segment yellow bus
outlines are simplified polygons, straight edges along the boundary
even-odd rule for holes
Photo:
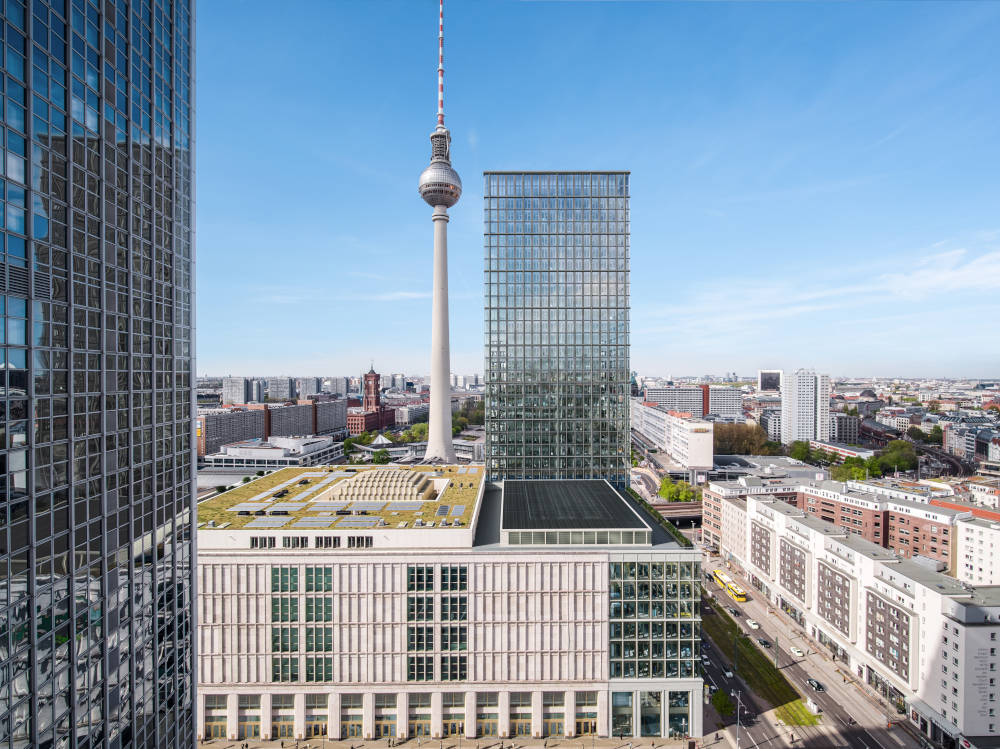
[[[713,577],[717,583],[734,601],[743,602],[747,600],[745,591],[733,581],[731,577],[722,570],[718,569],[713,571]]]

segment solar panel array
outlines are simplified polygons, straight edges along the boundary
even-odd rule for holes
[[[305,507],[307,503],[291,502],[279,502],[274,504],[268,508],[268,512],[283,511],[296,511]]]
[[[257,503],[253,502],[244,502],[228,508],[228,511],[238,512],[243,511],[255,511],[263,509],[269,506],[270,502],[261,502]]]
[[[352,517],[350,518],[344,518],[337,523],[337,528],[370,528],[375,526],[379,522],[379,518],[373,517]]]
[[[440,505],[437,509],[435,515],[438,517],[444,517],[448,515],[449,507],[448,505]]]
[[[300,518],[294,523],[292,527],[297,528],[328,528],[333,525],[335,519],[329,518]]]
[[[451,516],[460,516],[464,514],[465,510],[465,505],[456,505],[451,508]]]
[[[381,511],[387,503],[383,501],[358,501],[352,503],[349,508],[353,511],[370,511],[368,512]]]
[[[418,511],[422,509],[424,503],[419,501],[391,501],[387,503],[385,510],[394,511]]]
[[[335,511],[344,509],[348,506],[349,502],[317,502],[309,505],[309,511]]]
[[[253,520],[246,524],[245,528],[252,528],[273,529],[282,527],[289,522],[292,518],[274,517],[260,517]]]

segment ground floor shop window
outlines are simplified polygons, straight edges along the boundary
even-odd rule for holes
[[[690,727],[690,706],[689,693],[685,691],[670,691],[669,695],[668,706],[669,737],[683,737],[689,735]]]
[[[612,695],[612,719],[611,723],[612,735],[621,737],[626,736],[631,736],[633,732],[633,694],[630,692],[614,692]]]
[[[657,691],[654,692],[640,692],[640,735],[646,737],[656,737],[661,735],[662,693]]]

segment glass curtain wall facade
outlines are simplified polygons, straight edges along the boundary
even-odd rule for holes
[[[485,172],[484,176],[485,272],[486,469],[491,479],[606,479],[618,487],[627,486],[630,443],[628,408],[629,376],[629,172]]]
[[[0,458],[4,481],[0,512],[0,747],[166,747],[193,745],[192,559],[193,459],[192,420],[193,324],[193,8],[190,0],[7,0],[2,9],[2,118],[0,292],[2,323],[0,386]]]

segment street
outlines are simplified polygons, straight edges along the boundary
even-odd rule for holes
[[[872,696],[862,692],[855,677],[842,665],[833,661],[825,651],[817,651],[816,647],[791,621],[768,606],[747,582],[731,571],[731,575],[748,591],[748,602],[735,603],[713,582],[705,582],[705,586],[727,610],[733,608],[741,613],[737,619],[740,629],[758,648],[757,639],[762,638],[771,642],[771,648],[761,649],[772,661],[777,657],[777,666],[805,699],[811,698],[821,711],[821,726],[788,728],[797,737],[794,746],[837,747],[857,747],[861,749],[918,749],[919,743],[899,725],[888,730],[887,722],[906,720],[891,706],[879,706]],[[706,669],[705,681],[730,690],[738,679],[726,680],[722,673],[718,651],[713,646],[709,657],[713,664]],[[758,740],[752,727],[748,732],[753,746],[767,746],[774,739],[762,734]],[[809,678],[815,679],[824,687],[824,691],[816,692],[806,683]],[[794,657],[789,650],[795,645],[806,654],[803,658]],[[760,628],[752,631],[746,624],[747,618],[755,619]],[[710,571],[717,562],[705,561],[705,570]],[[750,711],[760,716],[756,698]],[[786,738],[776,746],[790,746]],[[769,733],[758,727],[757,734]],[[706,724],[706,737],[710,730]]]

